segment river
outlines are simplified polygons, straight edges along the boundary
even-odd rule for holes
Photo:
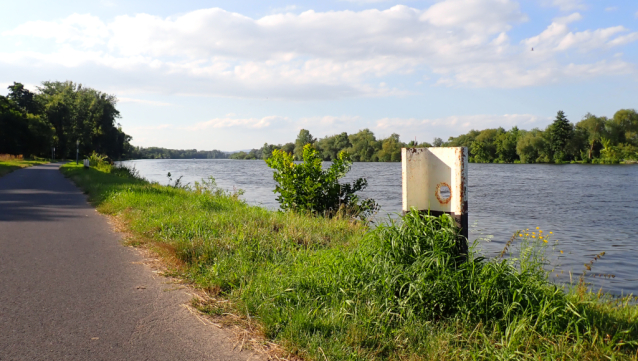
[[[594,289],[601,288],[614,294],[638,294],[638,165],[470,164],[468,174],[470,240],[480,239],[479,246],[488,258],[497,255],[516,230],[539,227],[547,235],[551,230],[558,245],[551,252],[553,263],[558,266],[553,274],[557,282],[569,282],[571,270],[575,282],[587,263],[603,250],[606,254],[594,264],[591,274],[613,274],[615,278],[587,278]],[[148,180],[166,184],[168,171],[175,179],[183,175],[182,182],[190,183],[213,175],[220,187],[227,189],[244,189],[243,198],[249,203],[273,209],[279,208],[273,192],[275,185],[271,171],[263,161],[235,160],[212,160],[139,160],[123,162],[134,167]],[[376,200],[382,206],[377,222],[401,212],[401,163],[354,163],[351,171],[343,181],[365,176],[369,185],[362,195]]]

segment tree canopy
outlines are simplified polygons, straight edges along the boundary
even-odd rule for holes
[[[85,155],[95,152],[107,155],[113,159],[121,159],[128,156],[131,137],[123,132],[120,125],[115,122],[121,116],[116,107],[117,97],[69,81],[63,82],[53,82],[45,81],[34,94],[18,82],[8,87],[10,93],[5,97],[0,95],[0,153],[19,154],[45,157],[51,154],[51,148],[55,147],[58,158],[74,158],[78,140],[80,154]]]

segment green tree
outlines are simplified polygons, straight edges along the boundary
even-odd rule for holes
[[[299,133],[295,142],[294,153],[295,159],[300,160],[303,158],[303,150],[306,145],[315,143],[316,139],[312,137],[309,131],[305,129],[301,129]]]
[[[481,163],[492,163],[496,158],[496,137],[506,131],[502,127],[497,129],[486,129],[480,132],[474,139],[469,148],[470,157],[474,162]]]
[[[517,145],[520,132],[517,126],[506,132],[499,132],[496,136],[494,141],[496,148],[496,153],[497,159],[501,162],[512,163],[519,159],[517,152]]]
[[[401,161],[401,148],[405,145],[401,142],[398,134],[394,133],[389,137],[380,141],[382,145],[380,150],[377,153],[378,161],[385,162],[394,162]]]
[[[283,210],[306,211],[325,216],[332,216],[343,210],[348,213],[364,217],[376,209],[376,203],[371,200],[361,201],[355,193],[367,187],[367,181],[361,177],[350,184],[341,184],[338,180],[344,177],[350,169],[352,162],[347,152],[340,152],[328,170],[322,170],[322,160],[318,152],[310,143],[303,148],[303,162],[299,164],[294,163],[292,155],[282,150],[275,150],[266,162],[270,168],[274,169],[273,177],[277,184],[274,192],[280,194],[277,198]]]
[[[38,105],[34,99],[35,94],[26,89],[23,84],[15,82],[12,85],[8,87],[9,93],[7,97],[11,100],[25,113],[38,114],[39,112]]]
[[[605,136],[605,124],[607,120],[605,117],[598,117],[590,113],[588,113],[581,121],[576,124],[576,130],[585,133],[587,137],[588,148],[588,159],[591,160],[602,147],[601,139]]]
[[[566,117],[563,111],[558,111],[556,118],[552,124],[548,128],[548,132],[550,143],[550,147],[554,161],[560,162],[566,160],[568,153],[566,147],[573,135],[573,126]]]
[[[465,147],[470,148],[472,144],[476,138],[481,132],[477,130],[472,130],[466,134],[461,135],[457,137],[449,137],[447,144],[451,147]]]
[[[517,153],[522,163],[528,163],[549,162],[550,158],[548,148],[548,144],[542,131],[536,128],[530,131],[521,131],[517,145]]]
[[[377,141],[375,136],[373,132],[366,128],[356,133],[349,136],[349,140],[352,145],[347,151],[352,155],[352,159],[355,161],[372,161],[375,153],[377,149]]]
[[[320,151],[321,156],[323,160],[328,161],[336,159],[339,153],[347,148],[351,147],[350,141],[346,132],[339,133],[331,136],[327,136],[317,141],[316,146],[317,150]]]
[[[623,134],[621,142],[628,142],[633,145],[638,146],[638,113],[633,109],[621,109],[615,113],[612,119],[613,123],[617,124],[618,128],[622,130]]]
[[[281,150],[287,153],[292,154],[293,154],[295,148],[295,144],[291,142],[284,144],[281,148]]]

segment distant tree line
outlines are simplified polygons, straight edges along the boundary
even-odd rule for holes
[[[449,138],[444,146],[464,146],[469,148],[470,161],[480,163],[559,163],[570,162],[610,164],[638,160],[638,113],[632,109],[623,109],[616,112],[612,118],[599,117],[589,113],[575,125],[569,121],[563,112],[559,111],[553,123],[543,129],[521,130],[515,127],[509,130],[501,128],[470,131],[466,134]]]
[[[386,138],[377,139],[370,129],[364,129],[354,134],[341,133],[319,139],[314,138],[306,128],[300,131],[295,142],[277,145],[265,143],[262,148],[231,154],[230,159],[267,159],[276,148],[293,154],[296,160],[301,160],[303,148],[306,144],[312,144],[324,161],[333,161],[341,150],[346,150],[352,157],[353,161],[368,162],[397,162],[401,160],[401,147],[450,147],[463,146],[469,148],[470,162],[485,163],[557,163],[570,162],[593,163],[615,163],[638,160],[638,113],[632,109],[624,109],[616,112],[613,118],[601,117],[589,114],[576,124],[571,123],[562,111],[558,112],[555,121],[544,129],[521,130],[517,127],[507,130],[502,128],[479,130],[473,130],[457,137],[450,137],[447,142],[437,137],[432,143],[411,141],[407,144],[401,141],[398,134],[393,134]]]
[[[0,153],[29,156],[50,157],[52,153],[52,147],[56,148],[56,158],[75,158],[78,140],[80,157],[95,152],[106,155],[113,159],[122,159],[127,157],[131,149],[130,143],[131,137],[123,132],[120,125],[115,122],[121,116],[116,107],[117,97],[68,81],[64,82],[54,82],[44,81],[35,93],[28,90],[20,83],[15,82],[11,85],[7,96],[0,96]]]
[[[434,145],[426,142],[420,143],[413,141],[407,143],[401,142],[398,134],[393,134],[386,138],[377,139],[373,132],[368,129],[364,129],[354,134],[349,135],[345,132],[319,139],[314,138],[307,129],[302,129],[298,135],[296,141],[278,145],[265,143],[260,149],[253,149],[249,152],[240,152],[230,155],[231,159],[268,159],[274,150],[281,149],[294,155],[294,159],[301,161],[305,144],[312,144],[324,161],[331,161],[337,158],[338,154],[343,150],[347,151],[351,156],[352,160],[358,162],[395,162],[401,160],[401,147],[430,147]],[[440,145],[444,142],[437,137],[434,143]]]
[[[205,151],[194,149],[170,149],[158,147],[132,147],[130,154],[130,159],[225,159],[229,158],[229,154],[225,152],[217,150]]]

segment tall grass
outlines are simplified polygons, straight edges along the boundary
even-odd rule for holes
[[[216,314],[232,311],[258,321],[266,337],[285,346],[291,353],[302,358],[324,360],[519,359],[636,359],[638,335],[638,308],[627,298],[616,298],[588,291],[583,284],[566,287],[551,284],[547,270],[547,244],[544,239],[528,236],[514,237],[508,246],[508,257],[487,259],[477,253],[475,243],[466,259],[458,248],[459,232],[449,216],[434,217],[411,212],[401,219],[370,230],[363,224],[344,217],[328,219],[303,214],[275,212],[245,204],[235,194],[220,190],[210,181],[190,190],[148,183],[129,170],[114,167],[109,173],[93,169],[85,170],[74,165],[64,165],[63,171],[87,192],[100,211],[120,217],[140,242],[145,241],[162,248],[165,256],[174,261],[175,272],[216,297],[230,301],[199,304],[202,310]]]

